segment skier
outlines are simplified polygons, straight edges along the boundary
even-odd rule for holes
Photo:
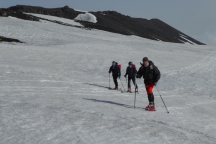
[[[130,83],[132,79],[134,85],[136,85],[135,88],[135,92],[138,92],[138,87],[136,83],[135,84],[135,79],[137,72],[135,65],[131,62],[129,62],[128,65],[129,65],[126,70],[126,74],[124,75],[125,79],[128,74],[128,88],[127,92],[131,92],[131,84]]]
[[[155,107],[153,91],[154,86],[156,86],[159,79],[160,79],[160,75],[161,75],[159,70],[154,64],[152,61],[148,61],[150,60],[146,57],[143,58],[143,63],[138,72],[136,77],[139,78],[141,78],[143,75],[145,87],[148,95],[149,104],[150,105],[146,106],[146,110],[152,111],[156,111]]]
[[[117,90],[118,90],[118,83],[117,78],[121,79],[120,78],[121,74],[120,68],[118,67],[118,63],[114,61],[113,60],[112,65],[109,70],[109,73],[113,72],[112,73],[113,79],[115,86],[116,87],[112,89]]]

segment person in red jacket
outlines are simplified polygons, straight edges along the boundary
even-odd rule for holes
[[[148,95],[149,104],[146,108],[146,110],[155,111],[156,111],[155,107],[153,91],[154,86],[156,86],[158,81],[159,80],[161,75],[159,70],[154,64],[152,61],[148,61],[150,60],[146,57],[143,58],[143,63],[138,72],[136,77],[139,78],[141,78],[143,75],[145,87]]]

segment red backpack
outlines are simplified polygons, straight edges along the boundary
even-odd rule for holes
[[[132,64],[132,67],[135,73],[137,73],[136,66],[135,64]]]
[[[121,71],[121,64],[118,64],[116,61],[116,65]]]
[[[121,71],[121,64],[119,64],[118,67]]]

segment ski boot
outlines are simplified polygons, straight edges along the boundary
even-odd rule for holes
[[[156,111],[155,106],[156,105],[152,102],[150,102],[148,106],[147,105],[145,109],[148,111]]]
[[[138,93],[138,85],[135,89],[135,92]]]
[[[131,88],[127,88],[129,89],[126,91],[131,93]]]

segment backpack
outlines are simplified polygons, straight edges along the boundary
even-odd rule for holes
[[[118,64],[116,61],[116,67],[118,67],[121,71],[121,64]]]
[[[122,67],[120,63],[118,66],[118,67],[121,71],[121,67]]]
[[[137,73],[136,66],[135,64],[132,64],[132,68],[133,68],[135,73]]]

